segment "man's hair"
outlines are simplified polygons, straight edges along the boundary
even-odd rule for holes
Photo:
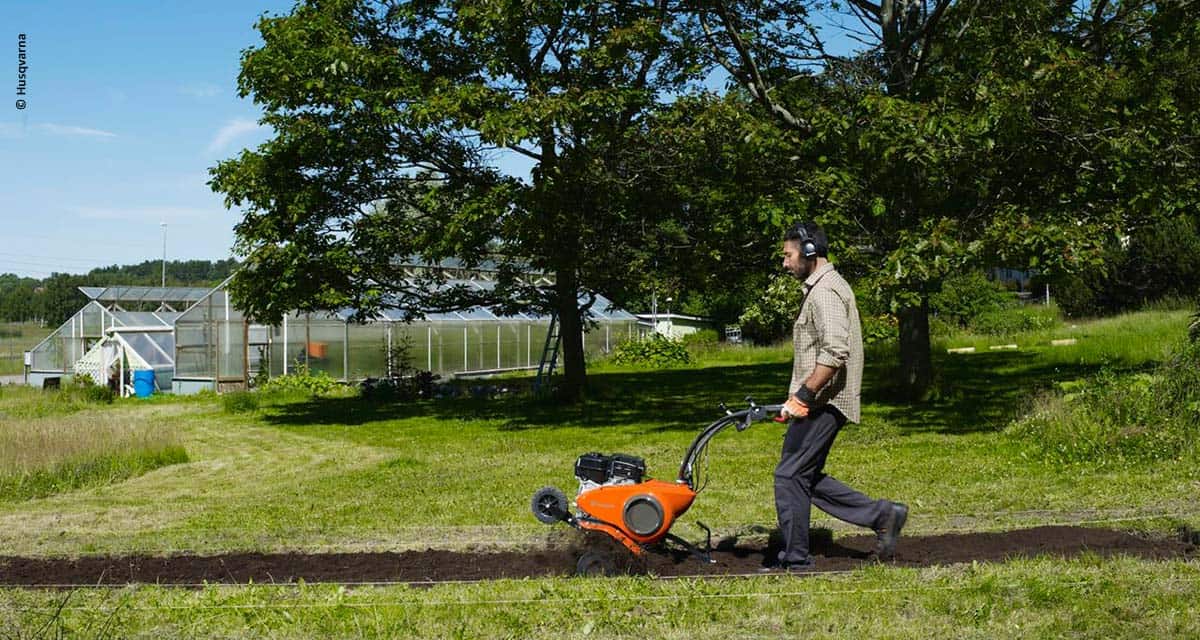
[[[801,248],[801,252],[805,258],[822,257],[827,257],[829,244],[827,236],[824,230],[813,222],[797,222],[788,229],[784,236],[784,241],[799,241]]]

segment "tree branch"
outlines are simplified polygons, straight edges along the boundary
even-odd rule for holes
[[[745,67],[746,80],[743,84],[753,97],[790,128],[806,133],[811,132],[811,125],[806,121],[797,117],[784,107],[772,101],[768,94],[769,90],[764,81],[753,57],[737,32],[736,26],[733,21],[723,0],[716,0],[715,5],[726,32]]]

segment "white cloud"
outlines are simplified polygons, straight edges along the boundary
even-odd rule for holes
[[[221,93],[221,89],[216,85],[209,83],[201,83],[197,84],[191,84],[180,87],[179,92],[185,95],[197,98],[208,98],[213,97]]]
[[[56,135],[97,137],[102,138],[114,138],[118,136],[114,133],[102,130],[70,125],[62,125],[50,123],[42,123],[35,126],[40,129]]]
[[[214,152],[221,151],[235,140],[246,135],[257,132],[266,128],[254,121],[245,119],[235,119],[225,124],[217,133],[208,146],[208,152]]]

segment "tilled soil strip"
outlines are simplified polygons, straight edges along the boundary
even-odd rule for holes
[[[352,583],[386,582],[413,583],[570,575],[581,550],[564,548],[532,551],[470,552],[431,550],[396,553],[266,554],[253,553],[212,556],[171,556],[85,557],[74,559],[0,557],[0,585],[17,586],[158,584],[173,585],[317,582]],[[919,567],[970,562],[999,562],[1012,558],[1045,555],[1069,557],[1089,552],[1102,556],[1124,555],[1150,559],[1195,559],[1199,552],[1192,540],[1148,538],[1113,530],[1063,526],[1051,526],[1003,532],[950,534],[901,538],[893,565]],[[772,545],[751,545],[727,538],[716,546],[713,564],[704,564],[682,552],[649,555],[645,568],[652,574],[662,576],[741,574],[756,572],[775,551]],[[868,556],[875,539],[869,535],[834,539],[814,536],[813,552],[818,572],[850,570],[874,561]]]

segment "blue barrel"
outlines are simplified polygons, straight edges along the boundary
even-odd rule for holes
[[[152,395],[155,387],[155,372],[152,370],[137,370],[133,372],[133,386],[135,395],[140,398],[145,398]]]

